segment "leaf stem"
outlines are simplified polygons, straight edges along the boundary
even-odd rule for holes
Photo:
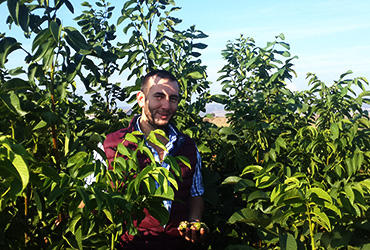
[[[313,228],[314,230],[314,224],[312,222],[310,214],[310,208],[309,203],[306,203],[307,211],[308,220],[309,226],[310,235],[311,247],[312,250],[315,250],[315,242]]]

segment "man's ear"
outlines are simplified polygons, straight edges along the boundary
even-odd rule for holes
[[[141,91],[140,90],[137,94],[137,99],[138,105],[142,108],[144,107],[145,101],[145,94]]]

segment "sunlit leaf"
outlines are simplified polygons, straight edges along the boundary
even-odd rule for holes
[[[347,183],[348,184],[344,185],[344,189],[345,193],[347,196],[347,197],[352,205],[354,204],[355,196],[353,191],[351,185]]]
[[[310,188],[307,193],[308,195],[312,195],[312,193],[316,194],[318,197],[322,199],[327,201],[327,202],[331,203],[333,202],[332,198],[327,192],[320,188]]]
[[[25,116],[28,112],[22,110],[20,102],[20,100],[14,91],[10,91],[7,93],[1,93],[0,96],[2,100],[8,108],[11,111],[21,116]]]
[[[193,72],[192,72],[188,74],[187,74],[186,78],[197,79],[203,79],[204,77],[204,76],[201,72],[197,71]]]
[[[261,166],[257,165],[252,165],[245,167],[242,172],[241,176],[242,176],[249,173],[253,173],[257,174],[259,172],[263,169]]]
[[[237,176],[230,176],[228,177],[223,181],[221,185],[231,184],[235,184],[242,179],[243,178],[241,178]]]

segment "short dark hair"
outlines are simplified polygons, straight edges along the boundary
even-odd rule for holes
[[[151,77],[156,76],[162,79],[167,79],[173,82],[176,82],[179,86],[179,84],[175,76],[171,73],[165,70],[154,70],[146,74],[142,80],[141,85],[141,91],[145,93],[146,88],[149,80]]]

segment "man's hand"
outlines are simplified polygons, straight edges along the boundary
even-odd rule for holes
[[[186,239],[188,241],[190,241],[194,243],[200,243],[204,242],[207,233],[209,233],[209,228],[207,227],[205,223],[197,221],[194,222],[190,222],[185,221],[181,222],[178,228],[180,235]]]

